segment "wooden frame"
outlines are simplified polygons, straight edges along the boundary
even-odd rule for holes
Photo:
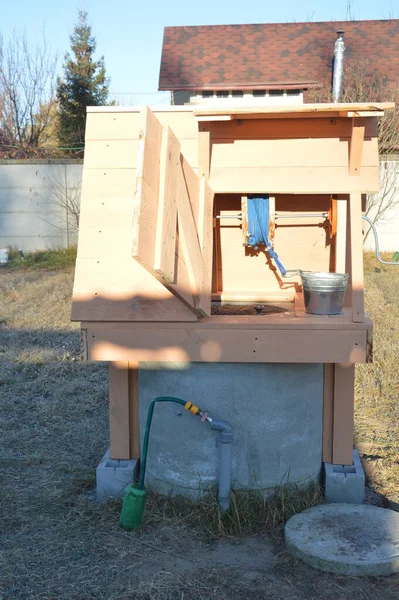
[[[278,107],[175,107],[160,110],[98,107],[88,110],[81,221],[73,303],[73,318],[82,322],[82,358],[90,360],[110,360],[110,407],[111,459],[139,458],[138,391],[138,361],[324,363],[323,459],[336,464],[352,463],[354,363],[372,360],[372,324],[364,312],[361,210],[361,194],[379,191],[377,116],[394,105],[365,103],[309,105]],[[274,273],[273,286],[261,294],[256,286],[234,290],[224,287],[220,268],[220,220],[217,224],[214,212],[214,194],[242,196],[258,193],[276,197],[276,211],[285,194],[300,209],[307,196],[328,196],[332,203],[327,208],[332,220],[327,233],[316,236],[309,252],[309,269],[319,267],[323,240],[330,269],[351,274],[342,315],[331,317],[306,314],[299,281],[288,286]],[[267,299],[291,301],[289,311],[265,316],[211,316],[211,300],[263,301]],[[294,232],[282,236],[279,221],[271,224],[280,258],[284,255],[284,246],[278,248],[279,238],[289,244]],[[260,278],[256,269],[237,274],[237,282]],[[256,260],[248,251],[248,260]]]

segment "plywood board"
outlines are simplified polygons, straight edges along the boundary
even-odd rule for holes
[[[127,256],[116,259],[108,257],[100,258],[78,258],[76,264],[72,310],[72,321],[172,321],[176,320],[187,321],[197,321],[196,316],[188,309],[164,286],[131,257]]]
[[[157,225],[158,202],[160,179],[160,160],[162,137],[162,127],[148,107],[142,112],[142,128],[139,141],[136,180],[136,187],[133,205],[132,240],[132,256],[144,266],[153,266],[154,262],[155,241]]]
[[[176,183],[178,179],[180,168],[180,145],[178,140],[169,127],[164,127],[163,131],[160,164],[160,180],[158,209],[155,240],[154,263],[154,269],[161,274],[164,280],[173,283],[175,278],[175,259],[177,228],[177,204]]]
[[[268,139],[264,140],[258,139],[242,139],[234,140],[212,139],[212,169],[225,167],[230,168],[253,167],[348,167],[348,158],[350,145],[352,138],[329,138],[317,139],[307,138],[309,139]],[[360,166],[375,166],[378,162],[378,150],[377,139],[374,138],[364,142],[363,153],[358,156]]]
[[[157,329],[121,329],[93,330],[93,335],[89,331],[88,340],[89,359],[94,360],[117,360],[197,362],[276,362],[280,363],[339,362],[345,358],[345,362],[366,362],[366,331],[354,331],[336,330],[333,339],[323,330],[274,330],[272,345],[269,331],[261,330],[241,330],[238,335],[234,330],[200,329],[181,329],[167,330],[159,324]]]
[[[235,140],[250,139],[285,139],[334,138],[350,138],[352,133],[352,124],[350,119],[344,118],[325,119],[303,118],[297,119],[286,118],[282,119],[263,119],[241,121],[237,120],[226,122],[198,123],[199,131],[206,130],[209,126],[212,140],[217,139],[231,139]],[[365,138],[378,138],[378,132],[377,119],[369,118],[366,123]]]
[[[363,167],[359,177],[350,177],[347,167],[265,167],[221,168],[212,166],[209,184],[215,193],[261,194],[267,191],[273,193],[298,193],[321,194],[357,192],[362,193],[373,193],[379,189],[379,167]]]

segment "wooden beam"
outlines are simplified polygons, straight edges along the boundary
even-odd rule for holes
[[[359,176],[361,171],[363,148],[365,133],[365,126],[366,124],[364,119],[356,118],[352,118],[352,134],[349,143],[349,174]]]
[[[343,363],[335,364],[334,373],[334,404],[333,427],[333,463],[343,465],[352,465],[353,439],[354,415],[354,378],[355,372],[354,364]]]
[[[110,429],[110,455],[112,459],[119,460],[128,460],[132,458],[139,458],[140,452],[139,414],[138,393],[138,363],[127,361],[118,361],[109,363],[109,401],[110,405],[109,409]]]
[[[132,256],[145,266],[154,264],[155,236],[156,238],[158,206],[159,182],[159,158],[161,150],[162,136],[162,126],[147,106],[142,112],[142,123],[138,145],[137,169],[136,174],[136,187],[133,205],[133,217],[132,221],[133,231]]]
[[[184,258],[188,271],[192,294],[196,299],[195,305],[197,308],[201,288],[203,263],[201,250],[198,237],[198,234],[190,201],[190,194],[181,170],[179,170],[179,174],[176,182],[177,191],[178,219],[178,224],[179,238]]]
[[[338,198],[334,201],[335,203],[336,222],[335,229],[335,273],[346,273],[347,266],[346,261],[347,235],[347,198]]]
[[[323,391],[323,424],[322,447],[323,462],[327,462],[331,463],[333,460],[333,420],[334,414],[333,415],[334,406],[333,404],[334,400],[334,364],[329,363],[324,364]]]
[[[204,178],[207,180],[209,179],[210,169],[210,133],[209,128],[205,125],[200,125],[198,133],[198,168],[199,170],[198,174],[200,178]]]
[[[250,363],[272,362],[281,363],[307,363],[311,362],[334,363],[345,362],[362,363],[366,362],[366,331],[335,329],[326,330],[294,329],[269,330],[253,329],[215,328],[202,329],[199,322],[196,328],[168,329],[164,323],[161,327],[156,323],[157,329],[150,329],[145,327],[132,329],[128,328],[94,329],[94,336],[88,335],[88,354],[90,360],[132,360],[161,362],[166,361],[187,363],[194,362],[227,362]],[[223,315],[220,319],[229,319]]]
[[[202,256],[202,278],[198,308],[204,315],[211,315],[212,268],[213,262],[213,208],[214,194],[203,177],[199,183],[199,200],[197,226],[198,228],[198,235]]]
[[[351,265],[350,274],[352,301],[352,316],[354,322],[364,322],[364,289],[363,266],[363,249],[362,206],[362,199],[360,193],[350,193],[349,208],[350,247],[350,259]]]
[[[179,141],[169,127],[163,128],[160,162],[160,184],[158,210],[156,230],[154,260],[154,269],[169,283],[174,283],[175,275],[175,260],[177,225],[177,203],[176,184],[180,168],[180,145]]]

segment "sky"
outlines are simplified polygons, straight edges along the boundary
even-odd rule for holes
[[[146,0],[0,0],[0,30],[6,40],[15,31],[25,31],[31,44],[40,43],[43,31],[52,50],[60,54],[59,73],[62,68],[62,59],[69,46],[69,38],[80,6],[88,12],[88,19],[96,39],[98,55],[104,55],[107,72],[111,79],[111,95],[120,104],[169,104],[169,93],[157,93],[163,30],[164,26],[316,21],[345,20],[349,14],[357,20],[399,18],[399,4],[397,0],[336,0],[329,2],[322,0],[286,0],[282,1],[254,0]]]

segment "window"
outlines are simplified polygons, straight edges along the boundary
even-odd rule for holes
[[[233,90],[232,93],[232,97],[243,97],[243,91],[241,90]]]
[[[269,96],[273,96],[275,97],[279,96],[283,96],[284,93],[283,90],[275,89],[271,90],[269,90]]]
[[[301,90],[297,89],[290,89],[286,91],[287,96],[299,96],[301,92]]]
[[[266,91],[264,90],[253,90],[253,96],[256,97],[264,97],[266,95]]]
[[[217,97],[222,98],[228,98],[229,96],[229,92],[227,91],[221,90],[223,91],[217,91],[216,93]]]
[[[202,96],[203,98],[207,98],[212,97],[214,92],[211,90],[204,90],[206,91],[202,91]]]

